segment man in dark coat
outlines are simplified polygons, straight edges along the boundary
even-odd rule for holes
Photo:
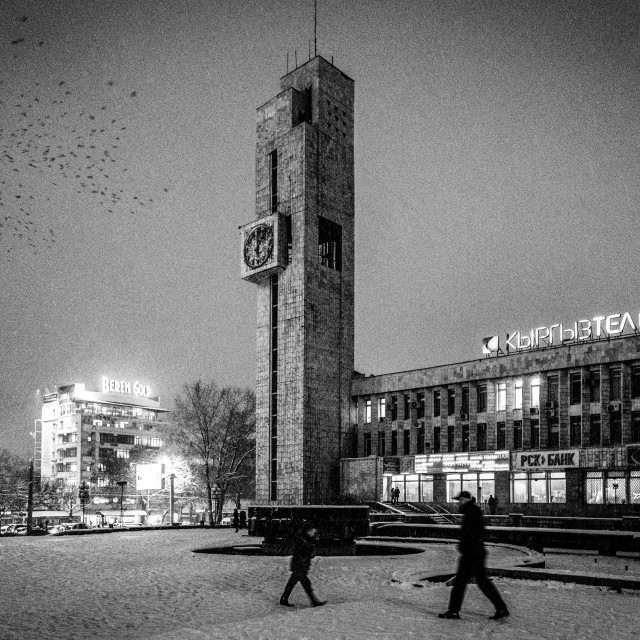
[[[314,594],[311,583],[307,575],[311,564],[311,560],[316,556],[316,550],[315,539],[317,531],[313,524],[306,524],[301,531],[294,544],[290,567],[291,571],[291,575],[286,585],[280,600],[281,605],[290,607],[295,605],[289,603],[288,599],[295,585],[300,582],[312,603],[313,607],[325,605],[326,601],[320,601]]]
[[[500,619],[510,615],[507,606],[494,585],[487,576],[485,564],[486,554],[484,543],[484,522],[482,512],[468,491],[462,491],[454,499],[460,502],[460,511],[463,515],[460,532],[459,549],[460,554],[457,573],[454,579],[448,610],[444,613],[437,615],[441,618],[460,619],[459,613],[468,581],[473,576],[478,586],[486,597],[492,602],[496,610],[490,619]]]

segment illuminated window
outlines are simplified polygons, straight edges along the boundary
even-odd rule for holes
[[[384,421],[386,414],[386,399],[384,398],[379,398],[378,401],[378,418],[379,422],[380,422]]]
[[[506,382],[502,382],[497,384],[496,408],[498,411],[502,411],[506,410]]]
[[[531,379],[531,408],[540,408],[540,381],[538,377]]]
[[[514,387],[514,409],[522,409],[522,396],[523,384],[522,380],[516,380]]]
[[[603,496],[603,472],[587,472],[587,475],[585,483],[585,500],[587,504],[602,504],[604,499]]]
[[[118,449],[116,454],[118,458],[123,459],[127,459],[130,457],[128,449]]]
[[[365,423],[370,425],[371,421],[371,399],[367,399],[365,402]]]

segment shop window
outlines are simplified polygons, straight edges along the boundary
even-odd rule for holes
[[[577,405],[581,404],[582,400],[582,389],[581,372],[571,372],[569,378],[569,387],[570,405]]]
[[[548,503],[548,496],[546,476],[546,472],[537,472],[535,473],[531,473],[529,479],[529,492],[532,503]]]
[[[449,416],[455,415],[455,389],[449,388],[447,391],[447,407]]]
[[[611,368],[610,371],[610,401],[617,401],[621,400],[622,384],[622,372],[620,368]]]
[[[600,391],[601,387],[600,380],[600,370],[591,370],[589,376],[589,398],[591,403],[599,403],[601,400]]]
[[[590,417],[590,446],[595,447],[601,447],[601,416],[598,414],[592,414]]]
[[[531,419],[531,448],[536,449],[540,447],[540,427],[538,419]]]
[[[629,485],[629,489],[630,503],[635,504],[640,504],[640,471],[631,471],[630,474]]]
[[[487,427],[486,423],[477,423],[477,445],[476,449],[479,451],[485,451],[487,448]]]
[[[497,384],[496,394],[496,411],[502,411],[506,410],[506,382],[502,382]]]
[[[549,472],[549,498],[551,503],[566,503],[566,472]]]
[[[406,420],[410,419],[410,395],[405,393],[404,398],[404,419]]]
[[[486,504],[491,495],[495,496],[495,475],[492,473],[480,473],[478,483],[478,501]]]
[[[640,398],[640,366],[633,366],[631,369],[631,398]]]
[[[396,422],[398,411],[397,396],[392,396],[391,399],[391,420]]]
[[[548,437],[547,448],[559,448],[559,422],[558,417],[550,417],[548,424]]]
[[[514,386],[514,409],[522,409],[522,396],[523,384],[522,380],[516,380]]]
[[[419,420],[425,417],[425,392],[419,392],[416,397],[417,403],[417,412],[416,416]]]
[[[506,447],[506,422],[497,422],[496,429],[497,427],[497,446],[496,444],[498,450],[504,450]]]
[[[384,398],[379,398],[378,401],[378,421],[382,423],[385,419],[386,413],[386,399]]]
[[[410,430],[404,430],[403,433],[403,447],[404,455],[410,455]]]
[[[528,481],[526,473],[515,473],[511,475],[511,503],[528,503]]]
[[[447,430],[447,443],[448,451],[450,452],[454,451],[455,447],[455,425],[448,425]]]
[[[461,489],[461,474],[446,474],[446,502],[453,502],[455,497],[460,493]]]
[[[441,445],[440,441],[441,439],[441,427],[434,427],[433,434],[433,449],[434,453],[440,453]]]
[[[487,386],[484,384],[478,385],[477,392],[477,413],[483,413],[487,411]]]
[[[478,474],[474,473],[466,473],[462,475],[462,490],[467,491],[477,500],[478,498]]]
[[[321,265],[340,272],[342,269],[342,264],[341,260],[342,254],[342,227],[336,223],[321,216],[318,216],[318,249],[319,261]]]
[[[538,377],[531,379],[531,408],[540,408],[540,381]]]
[[[570,416],[570,446],[575,447],[581,447],[581,416]]]
[[[365,402],[365,423],[370,425],[372,416],[371,407],[371,399],[367,399]]]
[[[440,390],[434,390],[433,393],[433,417],[439,417],[441,412],[441,394]]]
[[[371,445],[371,433],[369,432],[364,432],[363,437],[364,457],[366,457],[371,456],[372,452]]]
[[[117,452],[117,458],[123,459],[127,459],[130,457],[130,453],[128,449],[118,449]]]
[[[422,424],[417,431],[417,454],[425,454],[425,428]]]
[[[610,414],[610,445],[618,445],[622,444],[622,419],[620,410]]]
[[[636,443],[640,442],[640,412],[633,412],[631,415],[631,432],[630,434],[631,442]]]
[[[585,500],[587,504],[603,504],[603,472],[587,472],[585,483]]]
[[[419,476],[416,474],[407,474],[404,476],[405,480],[405,502],[419,502]]]
[[[625,477],[623,472],[608,472],[607,475],[605,489],[605,494],[606,502],[610,504],[622,504],[626,503],[626,494]]]
[[[462,425],[462,451],[466,452],[470,451],[470,437],[469,435],[470,431],[468,422]]]
[[[518,450],[523,448],[522,441],[523,428],[522,425],[522,420],[515,420],[513,428],[513,448]]]
[[[420,482],[420,491],[419,502],[434,502],[433,485],[433,476],[424,474],[420,474],[419,478]]]

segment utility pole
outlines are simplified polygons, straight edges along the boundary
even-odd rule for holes
[[[117,483],[121,488],[120,512],[120,526],[123,527],[123,504],[124,488],[127,484],[127,481],[118,481]]]
[[[170,492],[169,496],[170,502],[170,524],[173,525],[174,517],[175,496],[174,495],[174,482],[175,474],[169,474],[170,484]]]
[[[34,463],[33,458],[30,461],[29,469],[28,492],[27,515],[27,535],[31,535],[32,529],[33,507],[34,478]]]

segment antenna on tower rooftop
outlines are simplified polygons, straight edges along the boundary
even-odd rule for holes
[[[318,56],[317,55],[317,0],[314,0],[314,57]]]

